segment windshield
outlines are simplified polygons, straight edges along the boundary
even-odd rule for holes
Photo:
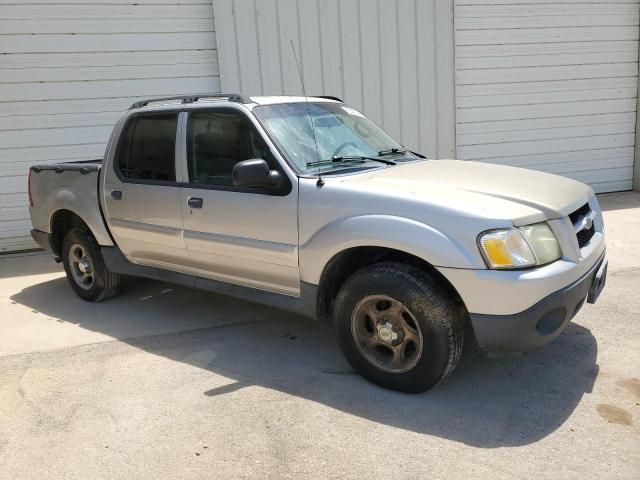
[[[256,106],[254,112],[274,138],[290,161],[304,174],[317,172],[319,167],[323,170],[340,168],[344,168],[348,165],[330,161],[336,157],[378,157],[382,151],[387,153],[395,148],[404,155],[403,147],[373,122],[358,111],[341,103],[326,102],[301,102]],[[325,164],[318,165],[318,161],[329,161]],[[372,162],[371,166],[382,166]]]

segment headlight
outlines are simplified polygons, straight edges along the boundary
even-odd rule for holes
[[[480,235],[478,239],[479,246],[487,265],[494,269],[513,269],[546,264],[556,260],[561,257],[560,247],[554,234],[546,222],[522,227],[488,231]]]
[[[522,233],[532,249],[537,260],[537,265],[543,265],[555,261],[561,257],[561,251],[557,239],[549,226],[545,222],[518,228]]]

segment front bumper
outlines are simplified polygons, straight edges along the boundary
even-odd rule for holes
[[[507,315],[491,315],[470,313],[470,318],[477,342],[482,349],[491,352],[520,352],[542,346],[557,337],[581,308],[586,300],[593,304],[603,287],[606,277],[607,260],[604,252],[596,263],[581,277],[573,283],[547,296],[529,308],[519,313]]]

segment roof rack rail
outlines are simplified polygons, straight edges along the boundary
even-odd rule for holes
[[[338,101],[339,102],[344,103],[342,99],[335,96],[317,95],[316,95],[313,97]]]
[[[244,103],[250,103],[250,99],[240,94],[232,93],[226,94],[203,94],[181,95],[165,97],[159,97],[138,101],[132,104],[129,109],[141,108],[151,103],[174,100],[180,100],[182,104],[187,104],[196,102],[200,99],[215,98],[226,98],[229,102]]]

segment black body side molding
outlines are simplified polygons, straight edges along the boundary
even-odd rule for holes
[[[101,252],[106,265],[109,270],[120,274],[153,279],[214,292],[257,303],[281,309],[313,319],[317,319],[316,310],[318,286],[301,282],[301,297],[291,296],[228,283],[215,280],[153,267],[142,266],[131,263],[126,259],[118,247],[108,247],[102,246]]]

